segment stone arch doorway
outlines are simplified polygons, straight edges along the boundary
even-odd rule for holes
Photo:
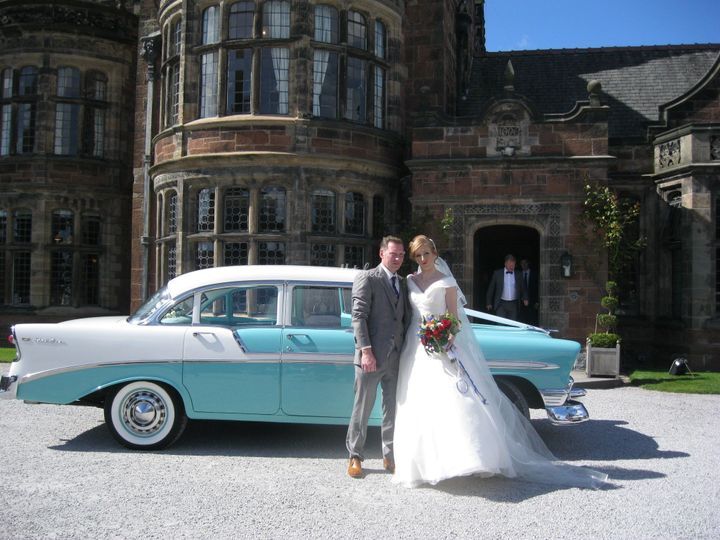
[[[531,268],[538,273],[535,277],[540,278],[539,272],[540,266],[540,233],[532,227],[516,225],[493,225],[480,228],[475,233],[473,243],[474,270],[473,281],[473,306],[485,312],[487,288],[493,271],[503,266],[505,255],[511,253],[517,258],[517,267],[520,268],[520,259],[527,258],[530,262]],[[538,278],[537,283],[541,282]]]

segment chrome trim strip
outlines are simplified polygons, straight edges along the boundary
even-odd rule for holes
[[[110,367],[141,364],[181,364],[182,360],[139,360],[141,361],[111,363],[113,362],[99,363],[91,363],[52,369],[25,375],[19,378],[18,384],[22,384],[51,376],[72,372],[103,367]]]
[[[282,360],[282,364],[321,364],[325,365],[330,364],[344,365],[353,364],[354,356],[342,353],[327,353],[320,355],[316,353],[310,352],[305,353],[296,351],[292,353],[283,353]]]
[[[209,363],[222,364],[280,364],[280,353],[270,355],[259,355],[251,358],[237,359],[225,359],[213,358],[201,359],[203,358],[195,359],[189,359],[182,362],[185,364],[205,364]]]
[[[488,361],[488,366],[492,369],[500,369],[525,370],[551,370],[558,369],[559,365],[550,363],[527,361],[519,361],[496,359],[497,360]]]

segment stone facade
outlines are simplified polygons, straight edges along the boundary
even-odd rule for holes
[[[0,114],[0,234],[2,249],[0,255],[0,322],[9,332],[9,325],[18,322],[68,319],[83,316],[127,312],[129,305],[127,290],[130,266],[126,255],[130,244],[130,145],[133,130],[132,103],[126,99],[135,92],[135,55],[137,18],[119,2],[39,2],[1,1],[0,6],[0,68],[3,83]]]

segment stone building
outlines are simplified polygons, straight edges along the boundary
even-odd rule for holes
[[[128,310],[128,291],[132,173],[132,140],[134,103],[127,98],[135,93],[137,17],[125,9],[118,9],[115,2],[32,2],[5,0],[0,3],[0,77],[2,81],[0,100],[0,314],[6,338],[9,323],[66,319]]]
[[[581,220],[586,182],[598,182],[641,204],[638,233],[648,244],[621,279],[624,346],[629,360],[668,362],[677,354],[689,355],[695,367],[720,367],[720,228],[717,217],[720,207],[720,44],[503,52],[485,52],[483,0],[168,0],[35,2],[44,16],[31,18],[26,2],[0,0],[0,68],[4,82],[0,118],[0,224],[4,223],[2,321],[17,321],[19,317],[68,316],[133,308],[176,274],[206,267],[235,264],[374,265],[379,237],[388,232],[405,233],[419,228],[433,235],[475,308],[483,307],[487,277],[509,251],[529,259],[539,274],[539,323],[577,341],[592,331],[607,272],[606,257]],[[72,241],[54,240],[65,223],[73,223]],[[562,258],[571,265],[567,274],[560,269]],[[71,295],[63,293],[71,273]]]

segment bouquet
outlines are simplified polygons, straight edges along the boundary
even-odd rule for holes
[[[447,352],[450,344],[451,337],[460,332],[460,321],[452,313],[446,312],[441,315],[424,315],[420,323],[418,331],[418,336],[427,354]]]

